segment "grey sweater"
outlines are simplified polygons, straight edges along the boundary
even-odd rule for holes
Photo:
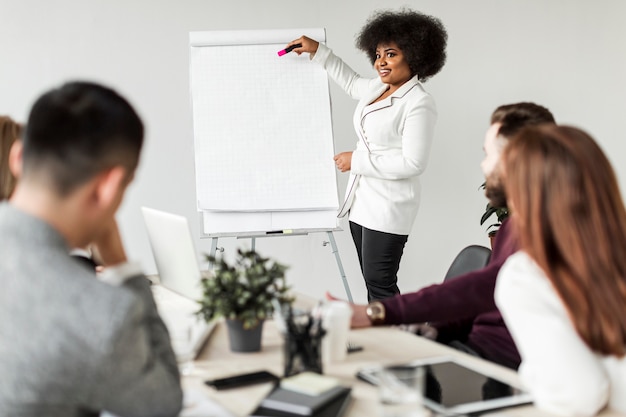
[[[60,416],[67,417],[96,415],[103,409],[120,416],[175,416],[180,411],[182,400],[179,374],[166,327],[158,315],[147,279],[143,276],[132,277],[120,286],[113,286],[99,281],[91,270],[70,256],[68,247],[62,236],[48,224],[17,209],[6,202],[0,205],[0,416]]]

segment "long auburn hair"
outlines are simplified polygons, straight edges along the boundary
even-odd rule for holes
[[[616,177],[610,163],[596,142],[586,132],[573,127],[550,125],[524,128],[508,145],[503,152],[503,181],[514,218],[514,223],[521,248],[543,269],[562,300],[579,335],[592,350],[602,354],[623,357],[626,353],[626,213]]]
[[[6,116],[0,116],[0,201],[7,199],[10,197],[15,187],[16,180],[9,168],[9,153],[14,142],[22,136],[22,126]]]

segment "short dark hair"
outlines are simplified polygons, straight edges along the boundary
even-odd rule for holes
[[[524,127],[532,125],[537,125],[545,123],[549,123],[556,124],[555,119],[551,112],[546,108],[531,102],[519,102],[500,106],[492,113],[491,120],[491,124],[497,123],[501,123],[498,134],[508,139],[511,138]]]
[[[45,176],[57,193],[64,196],[103,170],[116,166],[122,166],[127,169],[127,175],[131,175],[137,167],[144,136],[143,123],[131,105],[122,97],[112,89],[91,82],[69,82],[42,95],[33,105],[28,120],[23,141],[23,175],[27,176],[33,173]]]
[[[447,33],[440,19],[408,9],[402,9],[398,12],[390,11],[375,11],[362,29],[356,40],[356,46],[367,54],[372,64],[376,61],[376,49],[380,43],[395,42],[403,53],[413,76],[417,74],[422,82],[439,72],[445,63],[446,56]]]

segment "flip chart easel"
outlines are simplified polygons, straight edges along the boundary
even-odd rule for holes
[[[338,196],[336,170],[333,161],[334,150],[328,77],[322,68],[309,62],[309,56],[289,53],[279,57],[277,53],[290,41],[304,34],[325,43],[325,29],[284,29],[274,30],[190,32],[190,86],[194,132],[197,207],[202,217],[201,237],[212,237],[212,256],[217,252],[217,238],[226,236],[253,238],[270,237],[325,232],[336,259],[348,298],[352,299],[333,234],[337,227]]]

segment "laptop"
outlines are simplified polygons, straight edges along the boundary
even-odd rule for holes
[[[142,206],[142,212],[160,280],[160,285],[153,285],[152,290],[160,315],[168,328],[174,349],[178,357],[196,357],[211,333],[215,326],[215,322],[207,323],[200,317],[195,314],[200,308],[197,302],[202,296],[202,291],[200,283],[202,276],[191,235],[187,219],[182,216]],[[186,340],[181,343],[181,338]]]

